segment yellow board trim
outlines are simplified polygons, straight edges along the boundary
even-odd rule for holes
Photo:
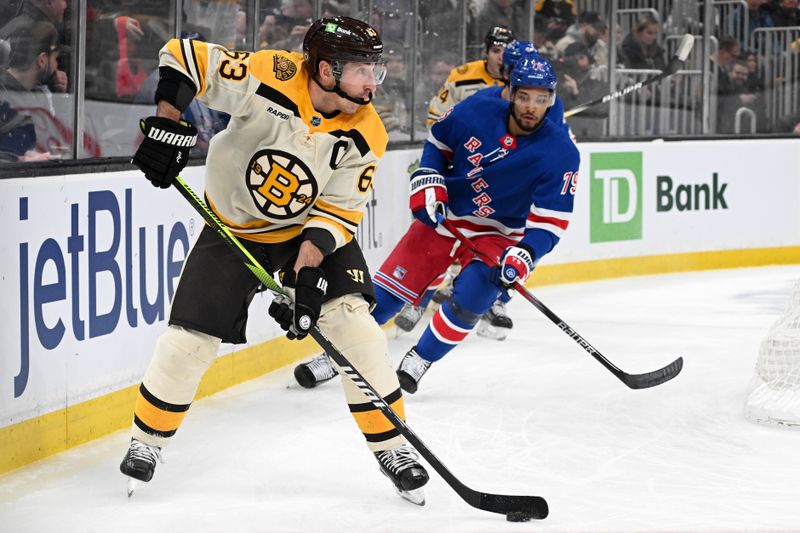
[[[0,475],[6,472],[130,426],[139,384],[0,429]],[[747,249],[610,259],[538,267],[529,282],[530,286],[580,282],[609,278],[719,269],[791,264],[800,264],[800,246],[794,247]],[[260,376],[319,352],[319,348],[313,340],[293,341],[282,337],[218,358],[203,378],[196,399],[208,396],[229,387]]]
[[[671,254],[599,260],[553,265],[538,266],[526,285],[530,287],[634,276],[720,269],[789,264],[800,264],[800,246],[798,247],[764,248]]]
[[[112,393],[0,429],[0,474],[28,464],[127,427],[131,425],[139,384]],[[202,379],[195,399],[206,397],[222,390],[257,377],[319,352],[319,348],[311,338],[300,341],[290,341],[283,336],[218,358]]]

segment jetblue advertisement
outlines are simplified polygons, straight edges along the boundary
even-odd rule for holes
[[[0,179],[0,218],[3,230],[0,239],[0,297],[3,301],[0,330],[3,341],[0,356],[0,428],[79,403],[138,383],[152,355],[156,340],[166,326],[171,302],[183,265],[204,221],[177,191],[154,189],[137,171],[31,178]],[[388,153],[380,167],[357,235],[371,268],[375,268],[406,229],[410,216],[407,205],[408,181],[406,169],[418,155],[416,151]],[[251,305],[247,345],[255,345],[283,334],[266,312],[272,295],[259,292]],[[181,175],[198,194],[202,195],[204,167],[189,167]],[[242,348],[223,344],[221,355]]]

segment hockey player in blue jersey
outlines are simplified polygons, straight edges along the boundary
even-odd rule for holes
[[[545,117],[555,100],[556,77],[549,62],[539,54],[531,53],[520,60],[511,75],[511,103],[499,98],[472,97],[462,102],[433,126],[424,147],[420,167],[411,177],[411,207],[416,220],[375,275],[377,306],[372,313],[379,323],[386,322],[406,302],[418,301],[431,280],[456,259],[464,266],[454,283],[453,293],[437,311],[416,345],[404,357],[397,371],[401,386],[407,392],[414,393],[423,374],[466,337],[493,302],[515,282],[524,282],[542,257],[553,249],[566,229],[572,212],[579,165],[579,152],[566,131]],[[445,213],[447,219],[475,243],[482,253],[498,258],[501,268],[489,267],[438,224],[436,217]]]
[[[489,87],[478,92],[472,96],[477,97],[501,98],[507,101],[511,101],[511,89],[508,81],[517,63],[528,54],[537,54],[536,48],[531,42],[514,40],[507,45],[503,53],[503,77],[506,85]],[[513,322],[506,312],[506,305],[512,296],[505,291],[481,318],[476,328],[476,333],[480,336],[496,340],[504,340],[513,326]],[[572,133],[564,117],[564,106],[562,100],[556,95],[555,103],[547,110],[547,118],[567,131],[574,140]],[[449,296],[452,292],[452,276],[444,286],[438,289],[437,301],[441,301],[443,295]],[[420,307],[415,309],[424,309],[436,289],[434,286],[423,299]],[[402,314],[394,320],[399,327],[399,319]],[[436,280],[433,285],[438,287]],[[402,328],[408,331],[412,328]]]
[[[473,94],[470,98],[475,97],[501,98],[507,101],[511,100],[509,81],[511,75],[516,65],[522,58],[531,53],[536,54],[537,50],[531,42],[514,40],[505,47],[502,57],[503,67],[502,74],[505,84],[485,88]],[[480,336],[496,340],[504,340],[513,326],[513,322],[506,312],[505,305],[511,299],[509,294],[503,293],[481,318],[476,328],[476,333]],[[421,317],[430,300],[435,296],[436,302],[441,302],[452,293],[453,274],[448,270],[444,285],[440,287],[441,279],[437,278],[428,289],[418,306],[406,306],[395,318],[395,324],[405,331],[411,331]],[[547,111],[547,118],[563,128],[572,135],[564,117],[564,106],[562,100],[557,96],[554,103]]]
[[[531,260],[540,258],[556,244],[569,219],[578,169],[578,153],[566,130],[549,119],[554,109],[556,79],[549,61],[529,49],[519,60],[521,70],[512,72],[509,100],[482,91],[464,100],[433,125],[424,149],[420,168],[413,174],[411,207],[419,221],[415,221],[373,278],[377,293],[377,306],[371,313],[379,324],[384,324],[399,312],[404,304],[419,305],[431,283],[454,262],[459,261],[466,269],[456,279],[472,279],[477,267],[466,268],[475,258],[464,248],[453,249],[455,239],[443,228],[432,229],[428,225],[436,225],[422,206],[429,196],[450,196],[452,205],[448,218],[486,252],[499,257],[522,237],[542,241]],[[414,383],[433,361],[441,357],[470,331],[497,299],[508,299],[508,292],[495,284],[483,290],[493,292],[494,298],[470,304],[471,314],[461,322],[469,324],[456,341],[428,352],[426,339],[440,331],[441,315],[464,299],[464,281],[460,293],[455,290],[448,301],[437,311],[418,345],[402,361],[413,361],[420,370],[416,372],[398,371],[404,390],[414,393],[416,386],[407,376],[416,376]],[[294,375],[301,387],[312,388],[338,375],[329,357],[325,353],[295,367]],[[445,180],[446,187],[420,185],[435,178]],[[545,103],[529,103],[531,90],[539,100],[545,96]],[[419,351],[431,357],[423,359],[418,356]],[[544,196],[552,190],[554,197]]]

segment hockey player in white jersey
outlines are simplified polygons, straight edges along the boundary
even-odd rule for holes
[[[257,259],[274,271],[279,271],[294,300],[274,300],[268,312],[292,338],[304,338],[315,323],[402,418],[404,414],[403,396],[395,373],[388,363],[386,337],[368,312],[375,293],[364,257],[353,235],[363,215],[376,164],[389,142],[386,131],[369,101],[386,74],[382,59],[383,45],[375,29],[363,22],[346,16],[317,20],[304,36],[303,55],[267,49],[253,53],[229,50],[217,45],[191,40],[170,40],[160,52],[160,79],[156,93],[157,115],[140,121],[144,139],[132,161],[154,185],[168,189],[185,165],[197,133],[192,125],[181,121],[181,113],[194,98],[232,117],[227,128],[212,139],[207,156],[205,195],[209,206]],[[193,400],[200,379],[216,357],[220,342],[244,343],[248,306],[259,285],[247,268],[211,228],[204,227],[186,262],[173,300],[168,329],[160,337],[136,399],[131,443],[119,469],[132,480],[150,481],[162,450],[173,438]],[[425,503],[421,488],[429,477],[399,432],[349,378],[342,381],[348,407],[384,473],[403,497],[417,504]]]

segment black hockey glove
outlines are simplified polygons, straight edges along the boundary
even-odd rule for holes
[[[140,169],[154,186],[162,188],[169,188],[174,182],[176,177],[187,164],[190,150],[197,142],[197,129],[188,122],[183,121],[179,123],[167,118],[152,116],[140,121],[140,126],[145,137],[133,157],[131,162]]]
[[[275,298],[269,308],[269,313],[287,333],[289,339],[303,339],[317,322],[327,290],[327,281],[324,276],[322,269],[311,267],[302,267],[298,273],[295,280],[291,279],[294,271],[290,269],[284,276],[284,285],[295,287],[295,299],[294,304],[287,298]]]

